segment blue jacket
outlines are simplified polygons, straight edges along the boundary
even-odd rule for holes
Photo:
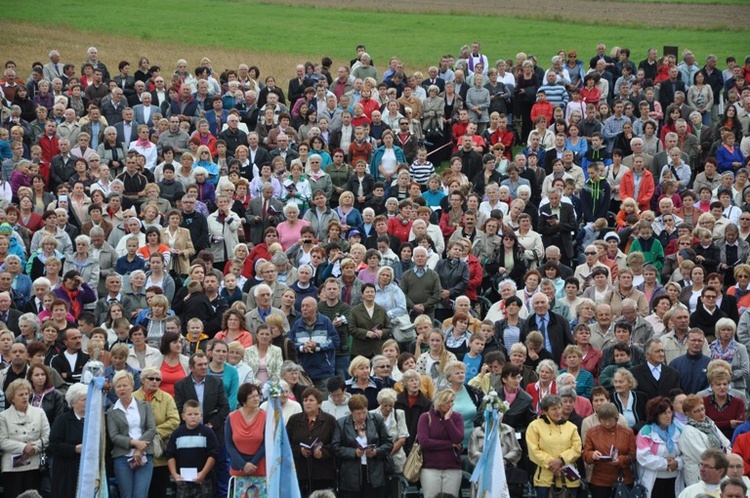
[[[382,181],[385,179],[380,175],[379,168],[380,164],[385,153],[386,145],[382,145],[375,150],[371,158],[370,173],[377,181]],[[400,163],[408,163],[402,149],[399,147],[394,145],[393,147],[397,162]]]
[[[708,383],[706,375],[707,367],[712,358],[701,354],[693,356],[687,353],[674,359],[668,366],[676,369],[680,375],[680,386],[684,393],[689,394],[695,394],[708,387]]]
[[[335,358],[335,353],[338,349],[340,344],[339,335],[332,324],[331,320],[321,313],[317,313],[316,321],[310,332],[302,316],[292,325],[288,338],[294,343],[298,353],[300,363],[312,380],[320,380],[334,376]],[[310,340],[316,341],[317,345],[315,352],[311,353],[302,352],[305,345]]]

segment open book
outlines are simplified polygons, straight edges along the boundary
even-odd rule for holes
[[[323,445],[322,441],[320,441],[317,437],[313,442],[308,445],[304,443],[300,443],[300,446],[309,450],[313,453],[314,453],[319,450],[322,449]]]

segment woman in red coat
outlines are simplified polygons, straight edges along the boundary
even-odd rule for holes
[[[620,184],[620,193],[621,199],[631,198],[635,199],[641,211],[649,210],[651,199],[654,195],[655,185],[652,173],[648,170],[644,169],[644,162],[643,157],[633,157],[633,168],[625,173]],[[636,196],[636,177],[640,175],[639,188]]]

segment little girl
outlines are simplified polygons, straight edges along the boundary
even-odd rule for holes
[[[627,198],[622,201],[621,208],[616,217],[617,227],[618,231],[623,229],[627,227],[626,217],[632,213],[640,218],[639,209],[636,202],[633,198]]]

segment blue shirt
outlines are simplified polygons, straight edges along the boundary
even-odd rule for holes
[[[553,351],[549,337],[548,330],[550,323],[550,314],[546,313],[543,317],[536,315],[536,320],[539,332],[541,332],[544,337],[545,345],[545,349],[551,353]],[[544,327],[542,327],[542,319],[544,322]]]
[[[205,413],[204,406],[204,396],[205,382],[205,378],[198,383],[191,373],[190,379],[192,380],[198,401],[200,403],[202,412]]]

